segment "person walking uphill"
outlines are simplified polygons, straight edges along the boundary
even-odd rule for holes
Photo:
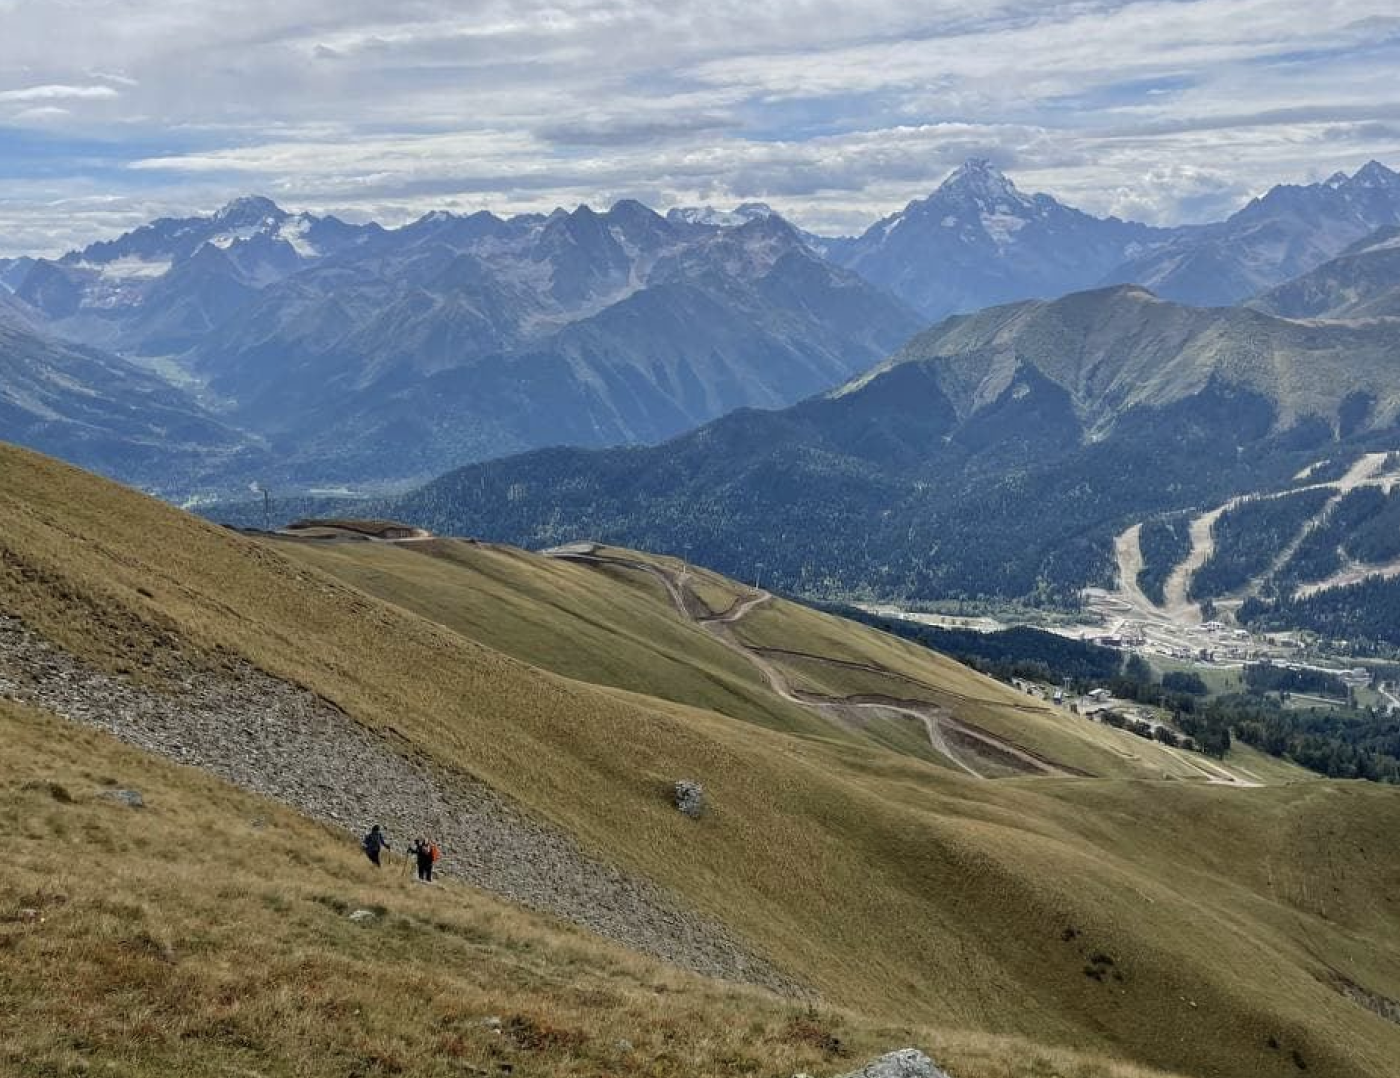
[[[421,838],[415,841],[413,849],[416,859],[418,879],[423,882],[432,883],[433,867],[440,855],[438,848],[434,843]]]
[[[369,860],[377,867],[381,866],[380,857],[381,851],[389,849],[389,843],[382,830],[381,825],[375,824],[363,838],[362,846]]]

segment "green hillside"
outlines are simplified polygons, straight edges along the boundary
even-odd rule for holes
[[[235,677],[248,665],[310,691],[393,753],[438,769],[445,783],[479,781],[592,854],[675,894],[865,1031],[886,1025],[899,1043],[934,1029],[957,1076],[1096,1072],[1037,1060],[1042,1046],[1196,1075],[1400,1075],[1400,1028],[1361,1003],[1400,999],[1400,863],[1388,855],[1400,817],[1397,791],[1365,783],[1310,782],[1245,789],[1165,777],[1153,761],[1128,759],[1111,773],[1112,742],[1048,733],[1060,720],[1014,707],[994,683],[833,619],[766,609],[746,646],[775,647],[876,667],[876,676],[944,693],[953,716],[1054,753],[1083,752],[1065,763],[1101,777],[1035,774],[985,781],[777,706],[737,659],[684,634],[721,635],[677,608],[666,636],[656,584],[675,578],[585,561],[547,566],[508,551],[442,555],[396,546],[330,573],[340,548],[307,551],[235,535],[67,467],[17,450],[0,449],[0,599],[29,629],[95,666],[168,694],[174,707],[192,670],[212,678]],[[149,1015],[152,1030],[186,993],[182,965],[141,959],[142,992],[102,1007],[63,1011],[69,990],[12,948],[0,949],[2,989],[121,1055],[129,1071],[145,1025],[114,1027],[117,1014]],[[590,681],[581,638],[560,649],[572,675],[552,671],[531,619],[558,593],[556,629],[585,620],[593,593],[616,586],[612,610],[599,608],[594,638],[614,672]],[[27,802],[25,833],[45,858],[73,838],[99,843],[103,825],[58,820]],[[113,839],[113,878],[182,847],[129,829]],[[677,664],[692,649],[701,672],[663,700],[631,665]],[[349,851],[306,867],[311,885],[359,900]],[[80,762],[53,778],[82,796],[106,776],[130,782],[124,749],[108,768]],[[217,859],[199,878],[226,903],[252,901],[234,851],[225,875]],[[703,782],[712,809],[695,822],[669,804],[669,784],[680,777]],[[611,1037],[607,1005],[570,988],[591,1042]],[[73,728],[44,724],[42,735],[67,755],[93,740]],[[286,990],[283,966],[246,989],[259,1008]],[[397,993],[399,982],[350,966],[359,990]],[[238,1065],[255,1068],[284,1049],[251,1038]],[[707,610],[747,590],[704,577]],[[393,974],[411,980],[424,953],[405,943]],[[88,938],[128,938],[124,907]],[[217,956],[221,937],[185,932],[185,946]],[[789,1073],[787,1060],[770,1057],[734,1073]],[[696,987],[697,1022],[727,1022],[723,1007],[709,1014]],[[191,1027],[196,1045],[240,1026]],[[464,604],[432,591],[457,577]],[[573,974],[545,959],[539,981]],[[840,1062],[811,1063],[818,1073],[844,1073]],[[696,1064],[695,1073],[727,1073],[713,1062]],[[630,641],[615,629],[638,616]],[[395,557],[427,562],[401,571]],[[411,1060],[404,1073],[434,1073]]]
[[[1257,309],[1284,317],[1352,320],[1400,316],[1400,228],[1389,225],[1355,244],[1336,257],[1300,276],[1265,292],[1249,304]]]
[[[1322,461],[1393,449],[1400,439],[1400,382],[1393,362],[1398,332],[1395,322],[1306,324],[1239,308],[1201,309],[1162,302],[1140,288],[1121,287],[1002,307],[947,320],[844,388],[778,412],[740,411],[662,445],[594,451],[552,449],[460,469],[394,501],[384,512],[444,534],[468,534],[534,548],[581,540],[677,553],[736,576],[762,570],[774,587],[810,598],[918,603],[957,600],[1075,608],[1085,586],[1112,586],[1115,536],[1137,523],[1286,487],[1298,473]]]

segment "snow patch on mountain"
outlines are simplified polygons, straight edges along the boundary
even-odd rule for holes
[[[301,258],[316,259],[322,256],[320,250],[309,240],[308,236],[315,223],[314,219],[304,214],[288,218],[281,223],[275,234],[276,238],[289,244]]]
[[[751,201],[742,203],[730,210],[718,210],[709,204],[702,207],[679,207],[671,209],[666,216],[668,220],[687,224],[726,228],[738,227],[752,220],[769,217],[778,216],[772,207],[763,202]]]
[[[81,268],[96,270],[103,279],[116,281],[129,280],[149,280],[161,277],[168,272],[172,264],[172,259],[145,259],[138,256],[126,256],[99,265],[79,264]]]

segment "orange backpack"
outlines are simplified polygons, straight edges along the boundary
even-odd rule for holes
[[[439,847],[434,843],[429,843],[429,850],[432,862],[435,863],[439,860],[441,855]]]

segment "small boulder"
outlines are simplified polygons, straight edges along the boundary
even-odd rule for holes
[[[43,923],[44,917],[40,910],[33,908],[22,908],[17,911],[15,919],[21,923]]]
[[[689,780],[680,780],[674,784],[674,803],[678,811],[690,818],[697,819],[703,814],[705,807],[705,796],[703,787],[700,783]]]
[[[374,921],[377,916],[375,912],[368,909],[361,908],[353,911],[348,914],[348,918],[352,921],[358,923],[366,923]]]
[[[132,808],[144,808],[145,804],[142,794],[136,789],[116,789],[104,791],[100,794],[101,797],[120,802]]]
[[[915,1048],[907,1048],[888,1053],[873,1061],[861,1069],[848,1074],[843,1078],[951,1078],[944,1071],[937,1067],[927,1055]]]

